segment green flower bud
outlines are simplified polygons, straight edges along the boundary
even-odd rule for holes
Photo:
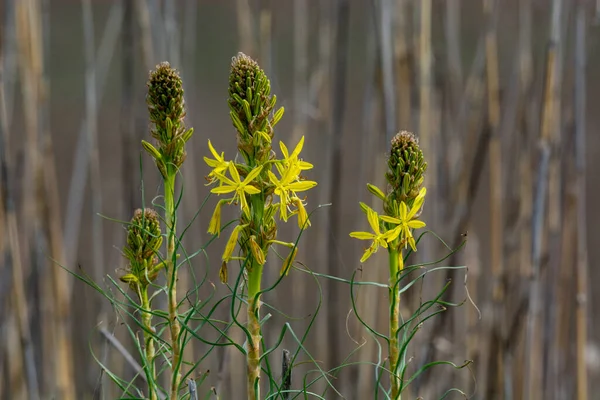
[[[385,175],[389,185],[388,193],[385,203],[386,214],[392,211],[394,203],[399,204],[403,201],[410,207],[419,193],[423,182],[427,164],[424,160],[423,154],[419,146],[417,138],[411,132],[403,131],[395,135],[391,142],[391,149],[388,161],[388,171]]]
[[[185,107],[183,84],[178,72],[170,67],[168,61],[157,65],[155,70],[151,71],[147,85],[148,87],[147,102],[150,120],[153,125],[150,133],[157,142],[162,160],[162,164],[158,166],[159,160],[154,154],[157,165],[164,177],[166,172],[163,165],[173,163],[178,169],[186,158],[185,144],[193,132],[185,129],[184,118],[186,114]]]
[[[270,93],[270,81],[264,72],[254,60],[242,53],[238,53],[232,60],[229,82],[229,96],[228,103],[231,111],[230,115],[234,126],[238,132],[238,148],[247,160],[254,158],[261,162],[265,161],[269,156],[271,148],[271,140],[273,136],[273,127],[280,119],[283,113],[282,108],[272,115],[276,100]]]
[[[127,241],[127,245],[123,252],[129,263],[129,267],[125,276],[132,275],[137,279],[135,280],[130,279],[126,280],[131,286],[139,284],[146,286],[157,277],[157,273],[153,271],[155,265],[158,261],[157,253],[159,250],[163,239],[161,233],[160,222],[158,214],[155,210],[147,208],[146,210],[137,209],[128,228]]]

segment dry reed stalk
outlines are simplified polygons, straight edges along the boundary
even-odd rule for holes
[[[293,99],[294,109],[293,113],[294,121],[292,138],[291,143],[297,143],[305,133],[307,128],[308,94],[308,34],[309,30],[308,19],[308,5],[306,0],[296,0],[293,4],[293,47],[294,51],[293,72]]]
[[[239,50],[248,55],[255,58],[256,57],[255,50],[254,20],[251,8],[248,0],[236,0],[237,18],[239,45]]]
[[[423,153],[427,155],[428,163],[427,183],[429,198],[432,199],[433,205],[430,209],[433,210],[433,220],[436,220],[435,216],[437,189],[437,161],[435,156],[434,139],[434,134],[431,128],[431,124],[433,108],[432,99],[433,78],[432,74],[433,68],[431,29],[432,15],[432,4],[431,0],[421,0],[420,5],[419,60],[419,82],[420,104],[419,129],[418,135]]]
[[[586,42],[586,15],[585,2],[578,1],[576,13],[575,58],[575,135],[576,150],[575,157],[576,162],[577,212],[577,256],[576,273],[577,277],[576,316],[576,353],[577,375],[577,399],[582,400],[589,399],[588,384],[588,374],[586,362],[586,358],[588,327],[588,283],[589,285],[587,242],[586,187],[586,160],[585,155],[586,145],[585,141],[586,131],[586,67],[587,63]]]
[[[362,108],[362,124],[360,144],[362,150],[360,159],[359,176],[356,182],[371,182],[380,187],[384,186],[385,162],[385,153],[380,144],[379,135],[372,134],[372,132],[380,132],[378,116],[380,112],[380,96],[376,96],[376,79],[377,81],[375,30],[373,20],[375,9],[373,2],[369,8],[367,32],[366,80]],[[373,327],[383,326],[389,318],[387,308],[380,302],[380,298],[366,288],[362,288],[357,294],[357,308],[363,312],[362,317]],[[369,368],[359,367],[356,379],[356,390],[360,398],[367,398],[372,397],[374,388],[374,377]],[[388,278],[384,268],[366,268],[360,275],[360,280],[384,282]],[[369,337],[360,352],[360,359],[369,361],[375,359],[376,342]],[[358,323],[353,330],[354,339],[359,340],[364,337],[364,327]],[[368,193],[363,185],[357,185],[357,198],[361,201],[365,201],[365,197]],[[357,225],[354,230],[360,231],[361,227]],[[358,259],[358,251],[356,251],[356,258],[353,254],[353,259]],[[378,155],[373,158],[367,155]],[[379,310],[375,313],[368,310]],[[376,253],[376,260],[380,259]],[[377,205],[371,204],[374,209]]]
[[[18,44],[19,69],[25,121],[25,146],[26,150],[22,197],[23,201],[23,217],[24,235],[19,239],[23,248],[21,278],[28,275],[28,265],[35,271],[41,270],[42,260],[39,253],[44,237],[42,224],[41,209],[42,200],[41,193],[41,175],[42,171],[40,141],[40,130],[38,110],[41,85],[42,70],[41,13],[39,1],[29,0],[17,3],[16,8],[16,32]],[[39,392],[37,372],[35,372],[33,344],[31,342],[31,332],[27,332],[25,337],[24,348],[30,396],[37,398]],[[73,378],[71,374],[67,379],[65,374],[72,372],[67,369],[61,371],[57,369],[59,391],[64,388],[67,395],[69,388],[65,388],[66,381]],[[18,308],[19,318],[27,318],[27,311],[21,315],[22,310]],[[31,330],[29,323],[22,323],[21,329]],[[23,297],[23,307],[27,307],[27,299]],[[23,296],[27,296],[27,292],[22,292]]]
[[[539,163],[537,189],[534,211],[533,250],[533,267],[532,288],[530,292],[530,314],[528,318],[528,329],[526,345],[527,360],[526,383],[526,390],[525,397],[534,400],[540,398],[543,394],[543,372],[542,354],[543,350],[540,335],[542,328],[542,314],[540,293],[540,269],[543,235],[543,225],[536,225],[544,223],[545,201],[538,196],[545,196],[546,184],[548,184],[549,204],[549,220],[550,230],[554,232],[559,225],[558,219],[560,214],[558,185],[559,171],[556,158],[551,155],[555,152],[559,136],[560,122],[560,82],[562,69],[560,60],[562,55],[560,47],[562,0],[553,0],[549,45],[547,57],[546,78],[544,93],[544,102],[542,116],[540,141],[542,153]],[[550,158],[549,182],[545,182],[546,178],[544,174],[546,152]]]
[[[105,267],[104,258],[103,220],[97,215],[102,213],[102,195],[99,148],[97,136],[98,104],[96,89],[96,80],[94,26],[94,20],[91,0],[82,0],[82,22],[84,30],[84,50],[86,67],[85,72],[85,108],[87,139],[87,149],[90,166],[90,177],[92,228],[92,247],[94,278],[95,282],[101,282],[104,276]],[[103,313],[100,313],[99,318],[103,320]]]
[[[12,162],[9,150],[9,135],[7,123],[7,112],[5,98],[5,83],[3,67],[0,67],[0,168],[2,187],[2,193],[5,218],[5,223],[2,227],[8,241],[8,245],[2,255],[7,271],[12,279],[11,301],[12,310],[6,317],[7,321],[5,327],[6,334],[5,339],[6,357],[4,362],[9,363],[6,373],[10,387],[11,394],[17,398],[26,398],[30,395],[40,395],[32,392],[28,387],[27,377],[25,373],[26,357],[23,346],[30,342],[29,318],[21,313],[27,313],[27,307],[24,287],[20,245],[16,212],[14,200]]]
[[[149,7],[147,3],[143,0],[135,0],[135,7],[137,18],[139,22],[141,46],[145,69],[150,70],[155,64],[156,57],[154,53],[154,47],[152,43],[151,25]]]
[[[410,3],[406,0],[398,0],[396,6],[396,30],[394,40],[395,45],[394,52],[395,59],[394,62],[397,66],[396,89],[398,99],[397,103],[398,107],[397,117],[398,116],[397,126],[409,130],[413,129],[412,106],[411,95],[412,97],[412,86],[411,53],[407,36],[409,31],[407,17]]]
[[[389,143],[396,132],[396,102],[395,93],[393,60],[392,31],[392,0],[382,0],[378,2],[379,6],[378,10],[379,14],[378,18],[379,24],[379,37],[380,63],[382,75],[382,86],[384,117],[384,128],[386,135],[386,141]]]
[[[134,5],[132,1],[126,1],[124,4],[124,11],[121,40],[122,63],[121,64],[121,98],[120,123],[122,154],[122,178],[123,200],[122,215],[131,215],[138,206],[138,185],[134,183],[138,180],[136,164],[138,144],[135,139],[134,99],[133,88],[135,65],[135,59],[134,48],[135,44],[134,15]]]
[[[500,119],[499,81],[496,25],[491,24],[491,28],[487,31],[485,36],[488,116],[491,134],[489,145],[489,168],[490,174],[489,178],[490,194],[490,259],[492,279],[492,292],[494,327],[494,337],[499,338],[504,337],[502,329],[505,325],[504,317],[505,313],[504,304],[505,290],[503,286],[504,274],[504,240],[502,177],[502,153],[499,128]],[[492,357],[497,361],[494,381],[495,395],[503,398],[502,385],[504,366],[504,356],[502,347],[497,343],[493,346],[498,352]],[[493,0],[485,0],[484,5],[484,13],[486,18],[491,20],[493,13],[498,11]]]
[[[50,265],[51,281],[50,297],[46,302],[53,303],[53,308],[55,331],[53,338],[55,342],[49,347],[53,350],[57,373],[61,375],[57,382],[59,383],[59,393],[63,399],[71,399],[75,397],[75,392],[73,383],[75,376],[73,365],[70,300],[69,293],[69,281],[66,277],[63,270],[54,263],[65,265],[65,253],[63,231],[61,220],[61,204],[58,181],[56,171],[52,137],[49,131],[50,123],[49,108],[50,86],[47,65],[43,70],[41,78],[41,90],[38,100],[40,104],[39,111],[43,113],[42,122],[42,139],[41,147],[43,164],[42,173],[43,177],[44,219],[47,227],[50,244],[50,254],[53,261]],[[50,57],[49,14],[49,2],[44,0],[43,39],[43,63],[48,64]]]
[[[524,283],[530,279],[532,272],[532,260],[531,256],[532,240],[531,224],[533,209],[533,186],[531,137],[532,133],[530,127],[530,112],[527,103],[530,97],[533,79],[532,28],[531,0],[519,0],[519,73],[522,102],[520,106],[519,117],[521,134],[520,139],[521,145],[519,151],[519,219],[518,223],[519,229],[519,270],[518,275],[524,289]],[[524,346],[524,336],[522,332],[519,336],[517,348],[515,352],[517,362],[515,363],[514,376],[515,382],[513,392],[517,399],[524,389],[524,360],[526,356]]]
[[[329,141],[330,161],[329,165],[330,173],[328,185],[328,199],[335,204],[341,204],[340,200],[342,173],[342,147],[344,115],[346,110],[347,82],[347,66],[349,31],[350,5],[348,0],[338,0],[336,4],[336,29],[333,66],[332,108]],[[329,321],[334,325],[329,327],[326,337],[329,345],[329,366],[338,366],[342,363],[343,345],[348,341],[341,339],[346,337],[343,318],[346,314],[346,303],[338,300],[342,297],[339,285],[330,283],[326,296],[326,304],[337,305],[328,307]],[[341,231],[342,207],[338,206],[329,211],[329,232],[327,242],[328,273],[334,276],[340,276],[342,272],[338,241],[343,235]]]
[[[90,163],[89,159],[88,142],[87,120],[84,116],[80,126],[78,139],[68,192],[65,221],[64,225],[65,229],[64,237],[66,256],[66,267],[74,267],[80,237],[81,219]],[[124,10],[121,2],[116,2],[111,9],[103,32],[102,39],[97,54],[94,58],[96,62],[96,80],[97,102],[101,101],[103,96],[109,68],[121,33]],[[69,297],[72,290],[72,281],[69,281]]]
[[[272,6],[269,0],[263,7],[260,12],[259,21],[259,39],[260,57],[261,65],[264,65],[266,70],[268,73],[272,72],[272,39],[273,29]]]
[[[540,151],[539,162],[537,172],[535,198],[533,207],[532,252],[532,270],[531,287],[529,293],[529,308],[527,320],[527,333],[525,347],[525,372],[523,397],[534,400],[541,399],[542,386],[541,381],[542,356],[541,329],[542,322],[540,269],[541,265],[543,232],[548,174],[548,167],[550,155],[550,149],[548,141],[542,137],[539,144]]]
[[[165,42],[167,50],[166,57],[172,65],[178,66],[182,66],[180,50],[181,46],[179,36],[179,30],[176,28],[180,25],[177,20],[175,0],[164,0],[164,23],[163,23],[165,35]],[[180,1],[176,2],[180,4]]]
[[[463,76],[461,56],[462,54],[460,42],[460,30],[461,20],[460,15],[461,9],[459,0],[447,0],[445,3],[446,7],[445,30],[446,45],[447,47],[446,55],[447,61],[449,88],[449,96],[451,100],[448,107],[451,113],[456,114],[463,90]]]

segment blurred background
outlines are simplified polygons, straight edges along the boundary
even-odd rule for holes
[[[160,200],[158,173],[139,143],[150,135],[145,98],[148,71],[164,60],[181,71],[186,93],[187,125],[195,128],[183,169],[184,196],[179,215],[181,226],[192,222],[183,242],[190,253],[209,240],[206,230],[215,203],[205,185],[207,140],[231,159],[235,153],[235,133],[228,116],[227,89],[230,60],[240,50],[256,59],[271,78],[272,91],[286,110],[275,136],[293,146],[305,135],[304,159],[316,165],[306,175],[320,184],[308,193],[308,210],[314,210],[311,228],[302,236],[297,259],[313,271],[349,279],[358,268],[363,244],[350,238],[348,232],[369,228],[357,202],[378,206],[366,189],[366,181],[383,186],[388,142],[399,129],[416,132],[429,165],[425,181],[429,193],[421,219],[453,248],[466,239],[466,246],[442,265],[466,265],[469,269],[429,274],[403,297],[404,316],[452,280],[450,300],[462,302],[469,294],[478,309],[468,302],[424,323],[409,351],[413,372],[430,360],[473,361],[471,370],[439,366],[413,383],[405,398],[435,399],[454,386],[476,399],[600,399],[600,294],[600,273],[592,260],[600,258],[599,202],[600,114],[594,111],[600,89],[598,5],[592,0],[345,0],[331,1],[205,0],[1,0],[0,5],[0,254],[0,399],[108,399],[120,396],[95,359],[121,376],[132,378],[137,371],[131,338],[107,300],[56,265],[88,275],[106,289],[126,264],[120,252],[126,232],[119,221],[130,219],[134,209]],[[351,308],[349,285],[295,271],[262,299],[275,309],[263,332],[267,343],[274,344],[285,321],[301,337],[320,303],[316,320],[304,342],[307,350],[323,369],[349,364],[329,377],[339,392],[349,399],[374,399],[375,367],[387,354],[358,322]],[[193,377],[210,372],[198,391],[203,397],[213,386],[222,400],[245,398],[245,366],[236,350],[191,342],[185,357],[193,362],[208,354]],[[387,330],[387,290],[361,286],[355,290],[357,309],[367,323],[383,332]],[[198,258],[191,264],[197,274],[209,274],[200,297],[228,292],[217,280],[225,237],[221,237],[208,248],[208,260]],[[356,279],[387,282],[386,254],[379,252],[359,270]],[[433,261],[449,253],[432,235],[423,240],[413,262]],[[303,375],[316,367],[308,362],[294,368],[293,387],[301,388]],[[269,259],[265,281],[273,283],[279,275],[280,261]],[[280,229],[281,240],[293,240],[299,233],[293,223]],[[299,345],[288,333],[281,347],[295,350]],[[182,272],[180,284],[192,289],[189,273]],[[223,305],[214,316],[227,320],[229,309]],[[275,351],[271,361],[277,366],[282,353]],[[331,389],[324,398],[340,398]],[[222,220],[235,217],[231,208]],[[214,339],[215,331],[199,332]],[[304,352],[297,361],[311,361]],[[455,392],[447,398],[465,398]]]

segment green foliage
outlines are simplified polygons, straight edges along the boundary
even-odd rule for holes
[[[122,251],[128,266],[118,275],[125,288],[109,274],[103,287],[83,273],[70,272],[105,297],[121,320],[134,345],[130,350],[140,365],[136,377],[126,381],[114,373],[94,355],[102,369],[127,399],[219,399],[221,395],[212,387],[215,377],[201,367],[206,360],[216,356],[215,348],[230,347],[246,356],[248,376],[246,384],[248,400],[309,398],[324,399],[343,395],[334,378],[343,370],[361,364],[371,366],[378,380],[372,397],[398,398],[419,375],[435,366],[446,365],[459,369],[469,364],[458,365],[448,362],[430,362],[414,368],[411,364],[411,343],[424,323],[454,305],[444,299],[450,283],[444,285],[437,296],[424,302],[408,317],[399,313],[400,297],[428,275],[447,269],[466,269],[438,265],[459,249],[449,249],[449,255],[432,263],[404,266],[426,232],[417,238],[412,233],[426,225],[419,218],[425,200],[424,175],[427,166],[414,135],[403,131],[394,138],[388,164],[388,187],[384,190],[370,184],[367,190],[382,202],[383,215],[361,203],[372,232],[352,232],[351,237],[372,241],[360,261],[364,262],[380,248],[388,249],[390,278],[387,283],[358,281],[356,270],[350,279],[319,273],[296,261],[299,242],[310,222],[303,193],[318,185],[301,174],[314,166],[299,157],[304,145],[304,136],[290,153],[284,142],[279,142],[280,157],[273,148],[274,128],[283,116],[283,107],[275,111],[276,97],[272,95],[268,77],[254,60],[241,53],[232,59],[227,100],[241,160],[228,159],[207,141],[212,158],[203,157],[211,171],[207,178],[212,187],[192,219],[177,232],[177,217],[184,187],[177,193],[175,184],[186,156],[185,146],[193,131],[185,127],[185,103],[180,75],[165,62],[150,73],[147,99],[153,144],[142,140],[142,146],[152,158],[163,180],[165,193],[151,205],[162,214],[144,206],[135,212],[130,222],[117,221],[127,226],[127,241]],[[362,344],[349,353],[342,364],[327,371],[308,350],[306,341],[323,303],[321,283],[323,278],[348,287],[354,315],[380,348],[378,360],[355,361],[354,357]],[[294,329],[294,320],[274,304],[262,303],[263,294],[276,290],[284,278],[292,279],[300,274],[308,274],[313,280],[320,301],[304,321],[306,325],[302,331]],[[388,290],[390,300],[390,330],[385,335],[366,323],[356,305],[356,293],[362,285]],[[190,253],[182,244],[182,240],[212,195],[225,196],[217,201],[207,230],[213,236]],[[261,307],[286,319],[273,343],[267,342],[261,332],[273,314],[259,315]],[[220,262],[211,263],[205,250],[225,231],[232,227]],[[265,289],[262,275],[269,252],[277,257],[280,273],[277,280]],[[294,216],[301,231],[293,242],[278,238],[278,225]],[[193,285],[182,297],[177,291],[177,274],[182,268],[188,269]],[[221,210],[227,203],[239,206],[239,217],[222,225]],[[202,343],[203,354],[195,360],[184,359],[184,350],[191,341]],[[221,296],[208,276],[216,276],[215,265],[227,294]],[[233,328],[244,332],[245,342],[240,344],[232,337]],[[300,365],[312,366],[304,376],[292,372]],[[159,298],[168,305],[165,309],[155,308]],[[390,388],[384,388],[383,375],[389,375]],[[282,353],[285,367],[282,375],[278,374]],[[292,343],[292,348],[280,349],[285,340]],[[234,272],[230,267],[233,261],[240,265]],[[228,319],[218,319],[225,309]],[[286,254],[280,254],[275,248],[284,248]],[[387,346],[388,354],[384,354],[382,343]]]

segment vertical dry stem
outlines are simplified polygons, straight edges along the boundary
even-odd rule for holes
[[[586,177],[585,143],[586,127],[586,65],[587,61],[586,50],[586,17],[585,2],[580,1],[577,6],[576,23],[575,66],[575,116],[576,138],[576,151],[577,219],[577,290],[576,329],[577,379],[577,399],[582,400],[588,400],[588,374],[586,366],[586,355],[588,324],[588,265],[587,242],[586,187],[585,189]]]

